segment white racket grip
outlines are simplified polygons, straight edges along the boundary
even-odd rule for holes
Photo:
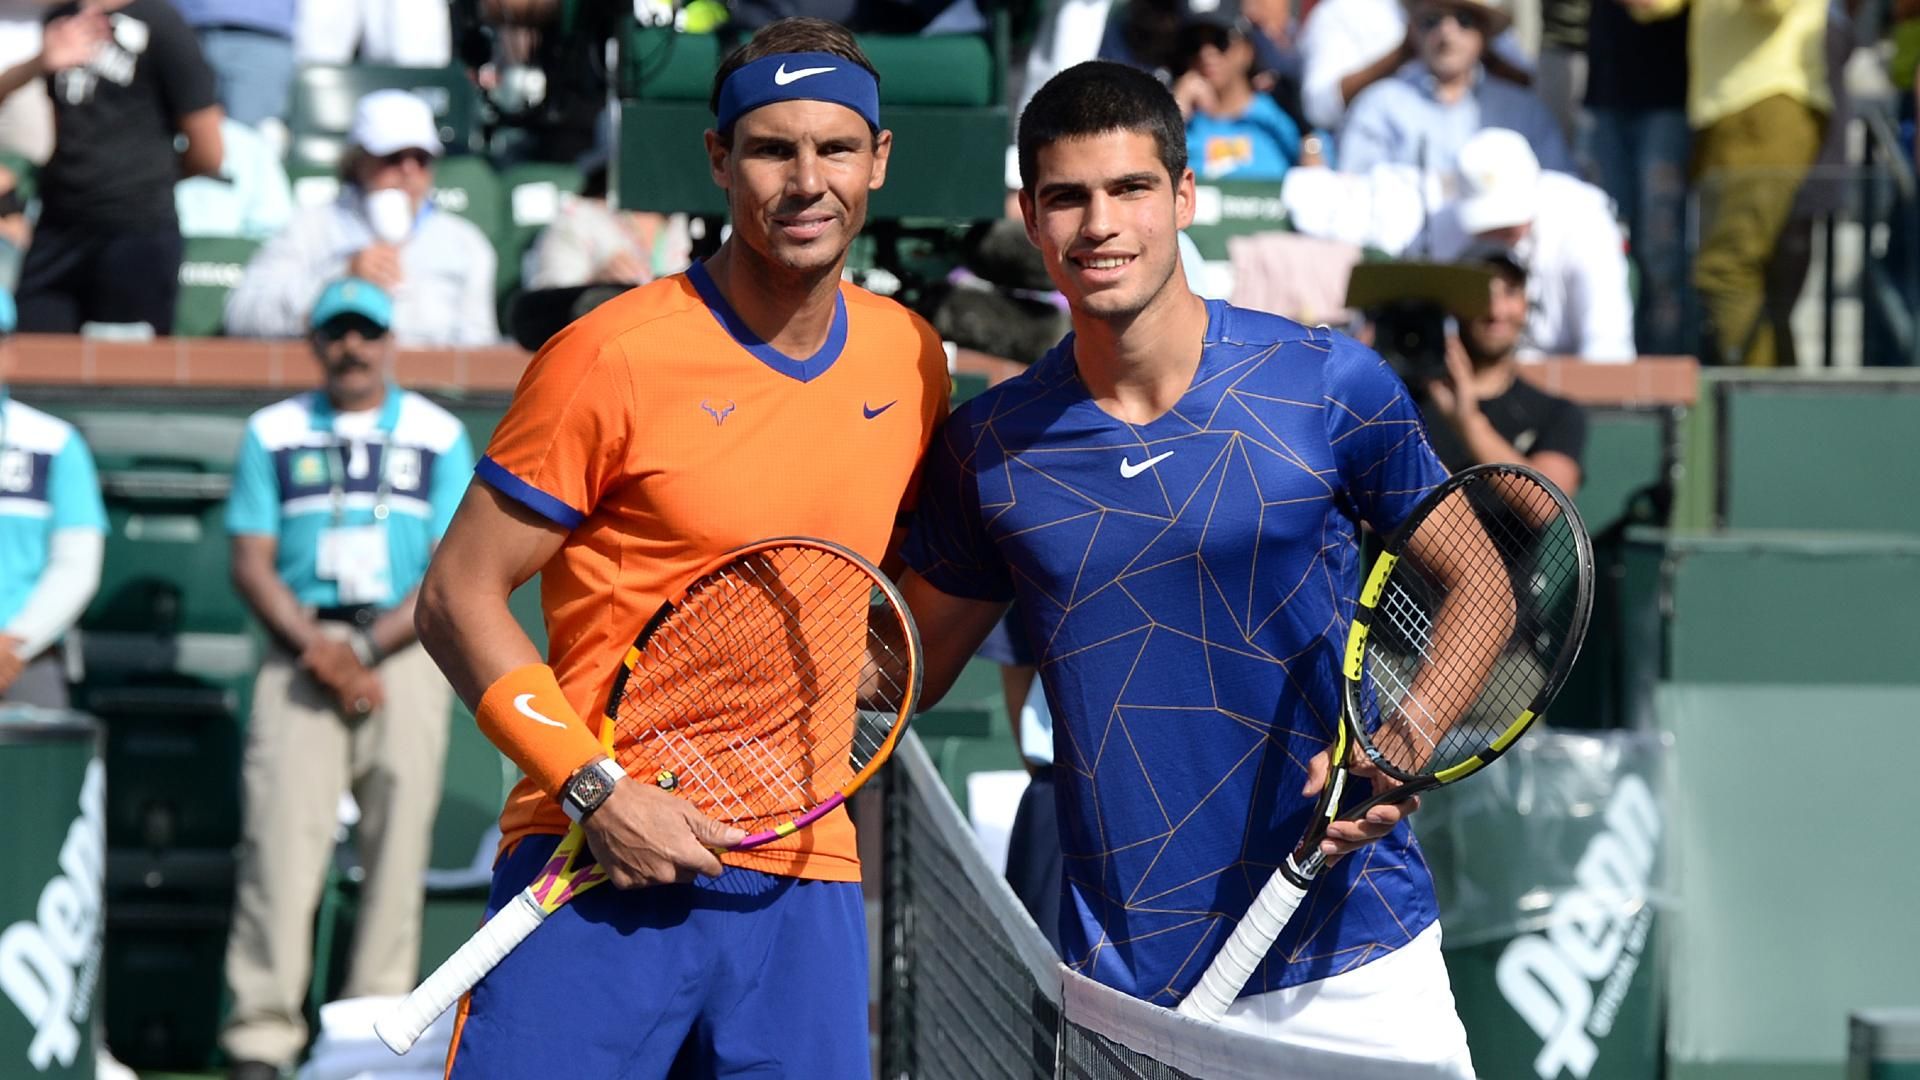
[[[1265,958],[1305,895],[1304,889],[1288,880],[1284,874],[1276,872],[1271,877],[1194,988],[1180,1003],[1177,1010],[1181,1014],[1217,1023],[1222,1020],[1257,967]]]
[[[480,979],[545,921],[546,914],[529,891],[524,891],[486,923],[397,1006],[374,1024],[376,1034],[394,1054],[405,1054],[423,1034],[443,1013],[457,1003]]]

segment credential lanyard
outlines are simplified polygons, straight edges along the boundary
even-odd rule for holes
[[[345,509],[347,476],[349,465],[349,440],[343,439],[336,434],[333,442],[325,454],[329,472],[332,525],[337,528],[343,524]],[[391,492],[391,484],[383,451],[379,478],[376,488],[373,516],[377,522],[384,524],[389,516],[388,502]],[[368,440],[363,446],[370,446],[373,440]]]

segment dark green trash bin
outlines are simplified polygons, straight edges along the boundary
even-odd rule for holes
[[[1907,1007],[1859,1010],[1849,1016],[1849,1050],[1847,1080],[1920,1080],[1920,1008]]]
[[[0,708],[0,817],[6,828],[7,873],[0,875],[0,1077],[88,1078],[94,1075],[94,1008],[101,964],[105,772],[97,752],[97,726],[82,714],[15,706]]]
[[[1620,731],[1592,734],[1534,731],[1483,776],[1430,797],[1413,821],[1435,877],[1443,931],[1443,948],[1454,994],[1479,1074],[1485,1077],[1601,1080],[1642,1080],[1661,1074],[1664,991],[1658,940],[1665,918],[1661,858],[1665,811],[1657,777],[1666,742],[1658,734]]]

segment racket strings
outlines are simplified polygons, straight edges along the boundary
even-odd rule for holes
[[[1549,492],[1523,474],[1495,472],[1467,485],[1416,529],[1387,583],[1371,629],[1360,704],[1369,724],[1369,741],[1393,767],[1409,774],[1432,774],[1456,766],[1487,750],[1548,689],[1562,653],[1576,638],[1578,580],[1581,566],[1576,526]]]
[[[631,658],[615,710],[616,758],[630,774],[677,792],[714,818],[754,831],[794,819],[840,792],[887,747],[910,702],[913,662],[905,616],[876,586],[866,571],[830,551],[797,545],[754,551],[691,587]]]

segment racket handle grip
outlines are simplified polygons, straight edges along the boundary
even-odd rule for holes
[[[405,1054],[424,1032],[544,921],[547,915],[529,891],[524,891],[480,927],[478,931],[401,1002],[374,1024],[376,1034],[394,1054]]]
[[[1305,895],[1305,889],[1289,880],[1285,873],[1276,872],[1269,880],[1194,988],[1179,1004],[1177,1011],[1183,1015],[1218,1023],[1222,1020],[1258,966],[1265,958]]]

